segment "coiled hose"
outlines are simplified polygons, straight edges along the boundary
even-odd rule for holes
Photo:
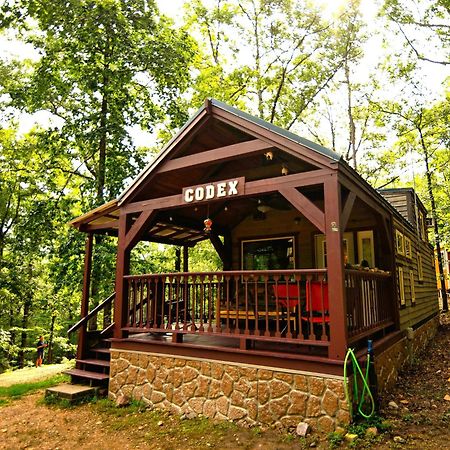
[[[350,398],[348,390],[347,367],[348,358],[351,358],[353,370],[354,378],[353,382],[355,403],[357,404],[357,411],[363,418],[368,419],[374,415],[376,405],[368,383],[369,375],[370,353],[367,354],[366,368],[365,375],[364,375],[355,355],[353,349],[348,349],[344,362],[344,387],[346,399],[349,406],[351,417],[352,415],[353,404]],[[370,408],[370,412],[363,412],[363,406],[367,398],[369,400]],[[360,396],[357,379],[358,374],[362,384],[362,391]]]

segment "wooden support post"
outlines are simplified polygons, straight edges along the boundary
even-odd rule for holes
[[[189,247],[186,245],[184,245],[183,248],[183,272],[185,272],[185,273],[189,271]]]
[[[81,308],[81,318],[85,317],[89,311],[90,285],[92,267],[93,233],[88,233],[85,243],[85,254],[84,265],[83,284]],[[87,325],[85,322],[80,328],[78,335],[77,359],[83,359],[86,354],[87,348]]]
[[[176,247],[175,250],[175,257],[176,255],[175,262],[175,266],[174,268],[175,272],[180,272],[181,270],[181,249],[180,247]]]
[[[341,227],[340,219],[341,217],[341,187],[336,174],[332,174],[325,179],[324,186],[325,220],[325,230],[327,246],[327,263],[328,285],[333,288],[329,288],[330,337],[329,358],[343,360],[346,354],[348,334],[344,277],[344,260],[342,239],[344,230]]]
[[[115,324],[114,329],[114,337],[119,338],[126,337],[123,335],[122,328],[126,325],[128,318],[128,299],[127,284],[124,279],[125,275],[129,274],[130,262],[130,250],[126,242],[126,236],[131,224],[130,216],[126,214],[121,214],[119,220],[118,247],[117,251],[116,272],[116,295],[114,307],[114,320]]]
[[[229,233],[225,233],[224,236],[224,243],[225,253],[226,257],[224,265],[224,270],[227,271],[232,270],[232,243],[231,234]]]

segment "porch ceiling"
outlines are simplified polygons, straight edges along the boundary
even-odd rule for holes
[[[134,196],[133,201],[140,201],[172,195],[179,193],[183,187],[232,178],[243,177],[248,181],[274,178],[281,175],[283,166],[287,168],[289,174],[300,173],[315,169],[316,167],[304,160],[267,144],[267,149],[242,155],[237,150],[235,155],[230,155],[226,160],[220,159],[206,163],[201,163],[203,153],[243,143],[256,142],[254,137],[211,117],[208,121],[208,126],[200,129],[197,133],[183,141],[178,147],[169,162],[180,162],[180,166],[175,170],[166,170],[164,161],[140,187],[138,193]],[[188,156],[199,155],[195,165],[186,164],[183,168],[182,162],[186,161]],[[264,154],[270,150],[273,155],[273,159],[267,159]]]

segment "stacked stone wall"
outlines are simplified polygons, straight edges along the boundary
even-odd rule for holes
[[[439,324],[439,318],[435,317],[424,324],[415,330],[407,330],[407,335],[402,339],[389,348],[381,354],[376,356],[375,362],[375,366],[377,374],[379,392],[385,392],[390,390],[396,383],[399,373],[410,365],[426,347],[435,335]]]
[[[280,427],[293,427],[302,421],[309,422],[312,428],[324,432],[333,431],[337,425],[348,425],[350,418],[345,398],[343,379],[339,377],[327,376],[255,366],[244,366],[231,363],[197,360],[179,357],[172,357],[128,351],[111,351],[110,399],[115,400],[122,396],[132,399],[142,401],[152,406],[177,414],[202,415],[212,419],[231,420],[247,425],[266,425]]]

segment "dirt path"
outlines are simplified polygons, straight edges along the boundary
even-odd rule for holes
[[[0,423],[0,449],[15,450],[22,449],[57,450],[70,450],[79,448],[103,450],[119,448],[123,449],[142,448],[130,442],[126,435],[118,432],[114,433],[103,429],[101,417],[86,406],[64,410],[37,404],[38,400],[42,399],[43,393],[39,393],[27,396],[2,409]]]
[[[406,449],[429,450],[450,450],[450,313],[441,318],[441,328],[434,341],[399,380],[394,391],[383,399],[382,415],[390,421],[393,427],[390,437],[399,436],[406,441],[400,447]],[[398,409],[389,407],[389,401],[396,402]],[[379,449],[387,449],[393,447],[383,446]]]
[[[223,449],[270,450],[309,449],[312,442],[317,449],[330,449],[326,436],[311,435],[305,441],[293,436],[272,431],[262,432],[257,429],[241,429],[227,422],[215,426],[205,419],[182,420],[164,413],[138,410],[134,407],[118,409],[102,402],[82,405],[67,409],[42,404],[43,392],[39,392],[14,401],[0,409],[0,449],[15,450],[21,449],[66,450],[80,449],[111,450],[117,449],[168,450]],[[363,440],[350,448],[367,448],[379,450],[405,449],[412,450],[450,450],[450,402],[443,399],[450,392],[450,315],[433,343],[400,380],[394,392],[383,400],[382,415],[391,425],[391,430],[371,441]],[[388,406],[389,401],[393,401],[398,405],[397,409]],[[340,448],[346,448],[346,444],[342,444]]]

